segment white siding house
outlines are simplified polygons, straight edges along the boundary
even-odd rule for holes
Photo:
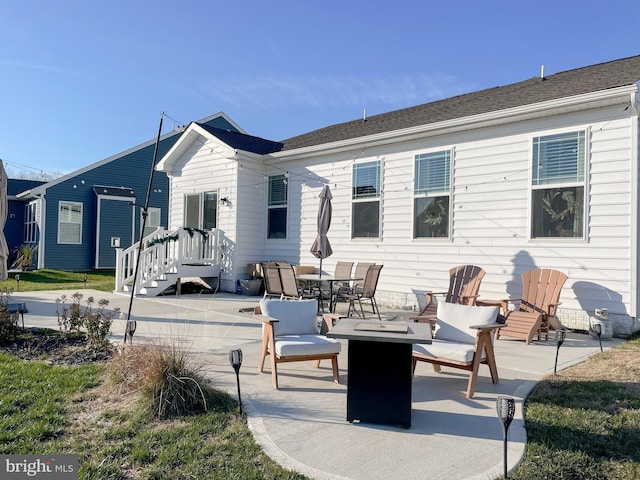
[[[560,318],[566,326],[585,330],[595,308],[607,308],[619,336],[638,330],[638,166],[640,57],[632,57],[473,93],[321,129],[278,143],[191,124],[157,167],[170,176],[170,227],[183,226],[186,195],[216,191],[218,200],[217,227],[224,232],[226,263],[221,286],[232,292],[237,279],[246,277],[246,263],[272,259],[315,265],[319,262],[309,251],[315,237],[319,191],[327,183],[333,194],[333,219],[328,235],[335,254],[323,261],[323,269],[332,273],[336,261],[373,262],[384,265],[376,296],[379,304],[414,309],[423,304],[424,290],[447,290],[449,267],[472,263],[487,270],[479,292],[482,298],[519,297],[521,273],[534,268],[555,268],[569,275],[561,295]]]

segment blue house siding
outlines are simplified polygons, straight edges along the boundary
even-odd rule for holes
[[[38,264],[40,268],[58,269],[70,271],[86,271],[96,268],[115,268],[115,254],[110,245],[111,237],[121,237],[121,249],[130,246],[134,231],[134,241],[138,241],[141,225],[141,206],[145,203],[156,141],[150,141],[145,144],[74,172],[66,176],[33,189],[24,199],[29,200],[39,197],[44,198],[44,205],[41,246]],[[82,241],[79,245],[58,243],[59,206],[60,202],[77,202],[82,204]],[[98,199],[94,190],[95,186],[126,187],[134,192],[137,205],[132,215],[131,207],[116,206],[107,201],[107,210],[98,219]],[[161,209],[162,226],[168,226],[168,179],[165,173],[155,171],[148,206]],[[211,117],[202,124],[238,133],[239,129],[222,115]],[[176,131],[162,137],[158,147],[158,159],[163,157],[178,139],[181,132]],[[113,263],[113,267],[105,267],[104,261]],[[98,245],[100,257],[96,263],[96,257]],[[99,241],[96,233],[99,228],[100,234]],[[106,218],[107,213],[114,218]],[[21,191],[26,194],[29,189]],[[109,246],[105,251],[104,244]],[[123,235],[125,229],[128,233]]]
[[[137,208],[128,201],[124,199],[103,198],[98,198],[99,210],[99,230],[100,234],[97,240],[97,261],[96,268],[115,268],[115,249],[111,244],[111,238],[118,238],[120,247],[125,248],[129,246],[137,240],[139,230],[135,231],[136,235],[134,238],[133,221]]]
[[[98,203],[94,190],[94,186],[105,185],[117,187],[124,186],[134,191],[138,204],[143,205],[146,195],[155,145],[150,145],[141,149],[68,179],[48,189],[46,194],[45,259],[46,268],[74,271],[85,271],[95,268],[96,235],[98,216]],[[58,244],[58,211],[60,201],[82,202],[83,206],[82,219],[82,245]],[[160,208],[166,213],[168,207],[168,177],[156,174],[153,180],[149,206]],[[159,144],[159,155],[163,155],[174,142],[176,138],[169,138]],[[118,217],[113,221],[125,223],[131,233],[131,213],[122,217],[119,210]],[[121,247],[125,248],[131,245],[131,234],[121,238]],[[135,233],[139,235],[140,227],[139,214],[135,214]],[[101,235],[111,240],[111,235],[108,229],[101,229]]]
[[[22,245],[25,241],[24,233],[25,221],[25,207],[30,201],[20,200],[16,198],[17,194],[22,192],[42,185],[46,182],[32,180],[14,179],[8,179],[7,189],[8,201],[8,213],[6,223],[3,231],[8,245],[9,253],[8,266],[10,267],[14,261],[16,256],[14,252],[18,246]]]

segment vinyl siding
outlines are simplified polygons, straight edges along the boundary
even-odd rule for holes
[[[630,237],[636,233],[630,219],[630,184],[631,160],[630,121],[622,108],[614,107],[583,114],[572,114],[437,137],[395,145],[314,158],[307,162],[286,164],[291,178],[317,177],[330,184],[333,196],[333,221],[328,235],[335,253],[323,262],[324,270],[331,272],[337,261],[372,261],[384,265],[378,288],[380,296],[408,307],[422,300],[422,291],[447,289],[448,269],[454,265],[468,263],[480,265],[487,271],[480,293],[487,298],[517,297],[520,292],[520,273],[533,268],[558,268],[570,276],[561,297],[563,309],[592,310],[596,307],[609,308],[610,313],[636,315],[630,310],[631,268]],[[533,240],[529,239],[531,138],[552,132],[583,130],[589,131],[588,146],[587,239]],[[414,154],[453,147],[452,229],[450,239],[412,239]],[[351,170],[356,156],[358,162],[382,160],[382,239],[351,239]],[[322,184],[309,182],[299,190],[294,182],[290,192],[290,237],[287,242],[267,242],[266,256],[317,265],[319,261],[308,252],[314,237],[319,192]],[[590,294],[577,298],[573,283]],[[295,230],[298,218],[302,219],[298,234]],[[298,214],[295,205],[302,206]]]
[[[570,276],[561,295],[561,311],[589,317],[596,307],[608,308],[611,315],[635,316],[636,263],[637,227],[631,216],[637,215],[630,177],[637,169],[637,123],[623,104],[491,126],[477,126],[468,130],[377,146],[316,155],[305,159],[265,158],[263,170],[258,163],[224,159],[224,148],[211,142],[195,142],[178,161],[171,180],[171,225],[181,227],[184,193],[217,188],[233,202],[220,210],[219,225],[229,239],[232,251],[225,275],[230,283],[246,275],[245,263],[276,258],[318,267],[319,261],[309,251],[315,237],[319,192],[324,184],[331,186],[333,217],[328,236],[335,254],[323,261],[323,271],[332,272],[337,261],[372,262],[384,265],[376,296],[380,302],[398,307],[415,308],[423,303],[425,290],[447,290],[449,268],[461,264],[476,264],[487,270],[479,293],[485,298],[518,297],[521,292],[520,274],[534,268],[557,268]],[[532,139],[538,136],[580,130],[587,131],[585,239],[530,239]],[[451,238],[413,239],[413,184],[415,155],[445,149],[452,150]],[[381,164],[381,218],[379,239],[351,239],[351,178],[354,163],[379,160]],[[264,175],[275,174],[288,171],[288,237],[281,240],[266,240],[266,192]]]

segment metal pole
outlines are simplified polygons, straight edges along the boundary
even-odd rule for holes
[[[127,314],[127,321],[124,339],[125,344],[128,336],[131,344],[136,328],[136,322],[130,320],[132,305],[135,294],[140,260],[144,246],[141,244],[144,237],[144,231],[146,224],[153,179],[157,158],[163,122],[163,118],[166,112],[161,112],[158,131],[154,151],[145,202],[142,212],[142,222],[139,239],[139,248],[134,273],[133,284],[131,292],[129,306]]]

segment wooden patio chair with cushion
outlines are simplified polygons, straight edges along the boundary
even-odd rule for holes
[[[498,307],[473,306],[443,302],[439,302],[437,308],[436,319],[431,321],[435,328],[434,338],[431,344],[417,344],[413,346],[413,366],[414,372],[418,362],[427,362],[432,364],[435,372],[439,372],[443,366],[471,371],[467,386],[466,397],[471,398],[474,394],[480,364],[488,364],[493,384],[499,383],[493,345],[493,337],[496,330],[503,325],[495,323],[498,313]]]
[[[472,265],[461,265],[449,269],[450,279],[448,291],[444,292],[437,292],[429,291],[425,292],[426,300],[426,305],[417,317],[412,317],[413,320],[424,321],[428,321],[436,318],[438,302],[433,301],[435,296],[444,296],[444,302],[460,304],[475,305],[482,279],[485,275],[485,271],[480,267]]]
[[[262,346],[260,352],[258,368],[259,372],[263,372],[265,359],[268,354],[271,360],[272,384],[275,389],[279,389],[277,366],[281,362],[314,361],[317,368],[321,359],[331,359],[334,382],[339,383],[338,358],[342,345],[337,340],[331,339],[320,333],[328,331],[332,326],[332,322],[327,323],[323,318],[317,316],[317,300],[307,300],[293,301],[263,298],[254,311],[254,318],[263,323],[262,336]]]
[[[361,290],[355,292],[347,295],[345,297],[349,302],[349,307],[347,315],[350,318],[352,311],[355,311],[355,301],[357,300],[359,304],[362,317],[364,318],[364,311],[362,303],[363,300],[368,300],[371,304],[373,313],[377,315],[379,320],[381,320],[381,316],[375,298],[375,294],[381,270],[384,265],[371,265],[368,269]]]
[[[535,269],[522,273],[522,296],[517,299],[509,299],[501,300],[503,312],[506,319],[505,324],[497,333],[497,337],[506,336],[524,339],[528,345],[536,334],[539,341],[543,333],[547,341],[550,322],[556,326],[560,325],[556,315],[561,291],[568,277],[562,272],[552,269]],[[509,310],[509,303],[518,303],[517,310]]]

